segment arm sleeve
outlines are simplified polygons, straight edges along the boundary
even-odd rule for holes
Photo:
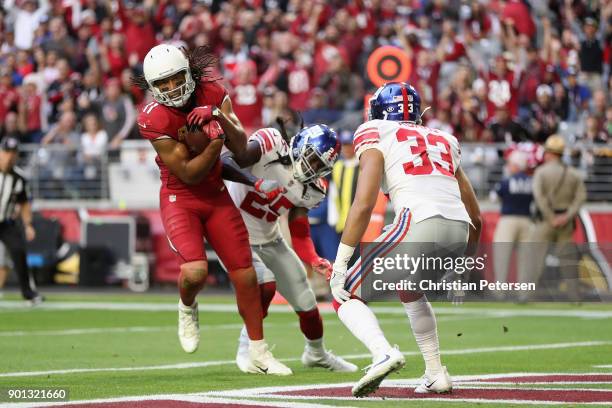
[[[375,123],[373,123],[371,121],[363,124],[358,128],[354,135],[353,143],[353,147],[356,155],[359,160],[361,154],[367,150],[374,148],[380,150],[382,153],[382,149],[380,145],[380,135],[379,130]]]
[[[279,131],[273,128],[263,128],[265,129],[260,129],[254,133],[249,137],[248,142],[255,141],[259,144],[261,152],[262,157],[272,152],[278,151],[279,153],[284,154],[280,150],[284,149],[288,146],[280,134]]]
[[[23,188],[21,192],[17,195],[16,200],[17,203],[22,204],[30,201],[31,199],[31,194],[29,188],[29,184],[25,179],[21,179],[23,180]]]
[[[294,250],[300,259],[304,262],[310,265],[314,264],[319,259],[310,235],[310,225],[306,216],[300,216],[289,222],[289,228],[291,235]]]

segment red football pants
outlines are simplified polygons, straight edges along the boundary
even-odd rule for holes
[[[239,211],[235,206],[226,189],[213,196],[204,199],[191,196],[169,194],[162,191],[160,199],[161,216],[170,246],[183,263],[207,259],[204,246],[204,238],[210,244],[229,271],[251,267],[252,261],[248,232]]]

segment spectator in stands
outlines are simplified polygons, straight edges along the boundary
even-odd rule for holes
[[[44,145],[51,144],[59,144],[69,148],[76,148],[79,144],[80,135],[77,130],[77,117],[75,113],[71,111],[62,113],[59,120],[42,139],[41,143]]]
[[[69,36],[66,28],[66,24],[62,17],[53,17],[49,22],[48,31],[49,29],[49,36],[44,39],[41,45],[45,52],[52,50],[56,52],[60,58],[65,58],[70,60],[74,55],[75,47],[75,41]]]
[[[322,88],[314,88],[311,93],[309,109],[303,112],[303,117],[306,124],[321,123],[332,123],[339,119],[341,115],[341,111],[334,110],[327,108],[327,94]]]
[[[568,107],[569,108],[567,120],[571,122],[578,122],[581,118],[584,112],[588,109],[588,105],[591,98],[591,92],[588,87],[581,84],[578,78],[578,72],[575,66],[570,66],[567,71],[567,87],[569,104]]]
[[[108,45],[104,44],[100,45],[101,68],[106,74],[112,77],[119,77],[123,70],[128,67],[128,56],[124,44],[124,36],[119,33],[113,33],[110,38]]]
[[[600,89],[602,85],[603,61],[602,33],[598,31],[598,24],[596,19],[592,17],[587,17],[584,22],[581,30],[578,22],[575,19],[571,7],[567,7],[566,10],[569,21],[580,41],[579,59],[582,72],[585,77],[586,82],[592,90]]]
[[[606,131],[603,127],[600,127],[599,121],[596,117],[592,116],[588,116],[585,122],[585,129],[583,134],[579,135],[580,140],[581,140],[589,145],[596,144],[600,144],[607,143],[609,140],[608,135]]]
[[[23,132],[20,126],[18,114],[12,111],[7,113],[1,127],[0,140],[8,136],[10,136],[18,140],[23,140]]]
[[[122,32],[125,37],[125,53],[128,59],[134,58],[141,62],[149,50],[157,44],[156,41],[155,30],[153,24],[150,20],[150,16],[151,10],[139,4],[134,5],[131,9],[127,10],[124,4],[124,0],[117,0],[118,14],[122,24]],[[158,18],[163,15],[164,10],[167,2],[160,2],[156,17]]]
[[[96,114],[90,113],[83,118],[83,127],[84,131],[81,136],[80,143],[84,162],[89,163],[98,161],[107,149],[109,140],[107,132],[101,127]]]
[[[485,139],[500,143],[506,143],[526,141],[531,140],[532,138],[528,130],[510,116],[508,109],[504,107],[500,107],[495,112],[495,117],[489,124],[485,132]]]
[[[135,122],[135,115],[134,106],[130,98],[121,93],[121,85],[118,79],[113,78],[106,81],[102,98],[96,104],[96,111],[101,119],[102,125],[110,141],[110,149],[117,149],[121,143],[130,134]]]
[[[599,122],[600,126],[602,126],[605,119],[606,114],[606,110],[609,105],[608,104],[609,95],[607,95],[607,92],[601,89],[599,89],[594,92],[593,97],[591,104],[590,115],[596,117]]]
[[[507,282],[512,254],[515,248],[522,252],[523,248],[517,244],[528,241],[531,225],[531,213],[530,209],[533,198],[532,191],[532,179],[527,174],[527,157],[525,153],[519,150],[513,150],[507,158],[506,167],[507,175],[496,185],[492,195],[501,201],[501,215],[496,227],[493,239],[495,280],[502,282]],[[503,295],[502,291],[495,294]],[[517,259],[522,255],[518,254]]]
[[[20,4],[15,4],[15,0],[5,0],[3,5],[4,9],[9,11],[9,18],[15,31],[15,45],[20,49],[28,49],[32,48],[34,37],[34,32],[42,21],[46,19],[46,14],[49,8],[49,4],[48,0],[41,0],[39,5],[36,0],[26,0]]]
[[[19,95],[13,84],[12,76],[10,70],[6,68],[2,68],[0,71],[0,127],[4,122],[6,117],[9,112],[15,110],[17,103]]]
[[[543,84],[537,88],[536,97],[537,101],[532,107],[532,111],[530,123],[530,132],[534,141],[542,144],[548,137],[557,131],[560,118],[555,111],[553,105],[553,89],[549,85]]]
[[[38,85],[35,77],[31,74],[26,77],[20,90],[20,94],[18,106],[18,110],[20,125],[24,132],[23,138],[20,142],[31,143],[38,143],[42,139],[43,133],[43,115],[42,98],[38,89]]]

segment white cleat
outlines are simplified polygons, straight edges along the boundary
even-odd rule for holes
[[[293,373],[291,369],[276,359],[271,353],[267,344],[263,341],[258,344],[250,344],[248,348],[249,358],[248,364],[246,366],[246,371],[242,371],[249,373],[285,376],[292,375]]]
[[[330,351],[326,351],[322,354],[311,352],[307,347],[302,355],[301,360],[304,366],[312,368],[317,367],[321,367],[334,372],[355,372],[359,369],[356,365],[349,362],[340,357],[335,355]]]
[[[179,299],[178,310],[178,334],[181,346],[185,352],[192,353],[196,351],[198,347],[200,339],[200,334],[198,312],[198,305],[196,301],[191,307],[184,305]]]
[[[390,374],[399,370],[405,366],[405,359],[402,353],[398,350],[397,345],[381,356],[371,365],[367,367],[366,366],[367,372],[357,383],[352,389],[352,394],[356,397],[364,397],[376,391],[384,379]]]
[[[450,393],[452,392],[452,380],[448,373],[447,369],[444,365],[441,371],[433,375],[425,374],[423,375],[421,384],[415,388],[415,393],[423,394],[428,393],[435,393],[439,394]]]

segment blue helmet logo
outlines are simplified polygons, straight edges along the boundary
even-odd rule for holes
[[[375,119],[413,122],[419,124],[421,123],[420,97],[417,91],[410,85],[404,82],[393,82],[381,86],[375,93],[370,100],[369,119],[371,120]]]
[[[335,131],[322,123],[304,128],[293,137],[291,141],[291,152],[290,157],[292,162],[294,175],[295,179],[303,183],[308,183],[320,177],[323,177],[330,173],[336,160],[337,160],[340,148],[340,142]]]

